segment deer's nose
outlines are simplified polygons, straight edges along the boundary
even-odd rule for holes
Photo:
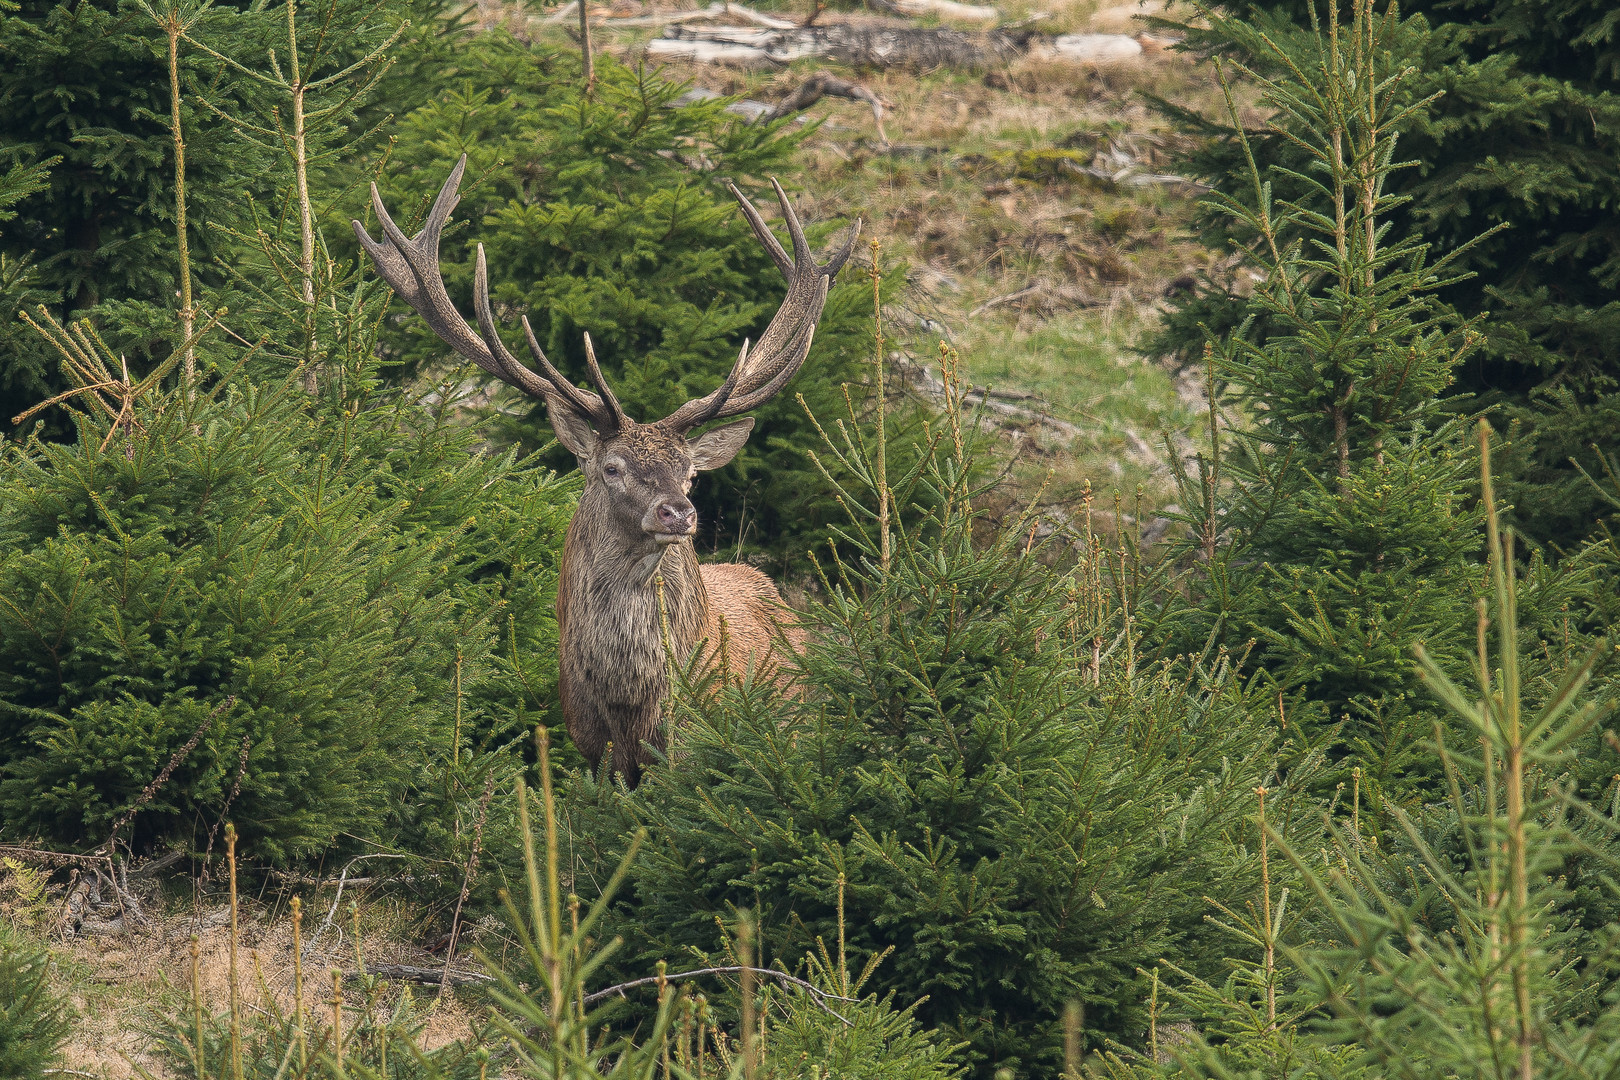
[[[683,534],[694,530],[696,521],[696,509],[687,501],[683,500],[679,502],[663,502],[656,508],[656,516],[660,527],[663,531]]]

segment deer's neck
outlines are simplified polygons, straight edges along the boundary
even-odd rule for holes
[[[564,647],[587,638],[617,638],[662,644],[662,621],[667,620],[670,641],[680,659],[700,636],[709,601],[690,538],[662,547],[641,536],[628,538],[612,527],[591,503],[588,491],[570,525],[565,542],[559,582],[559,611]],[[663,616],[659,611],[659,580],[662,584]]]

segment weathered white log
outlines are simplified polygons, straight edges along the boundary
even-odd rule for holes
[[[919,16],[934,15],[947,20],[970,22],[998,22],[1001,14],[995,7],[961,3],[956,0],[892,0],[893,6],[906,15]]]
[[[659,38],[648,43],[646,55],[663,60],[689,60],[695,62],[747,67],[751,66],[774,65],[775,61],[765,49],[757,46],[732,44],[691,39],[677,39]]]
[[[768,29],[728,26],[690,27],[671,26],[660,40],[700,40],[706,42],[745,45],[762,49],[770,47],[786,35]]]
[[[1143,47],[1135,38],[1124,35],[1110,34],[1070,34],[1057,37],[1051,40],[1051,48],[1062,58],[1087,62],[1109,62],[1136,59],[1143,55]]]
[[[605,29],[671,25],[705,21],[730,17],[770,29],[792,29],[798,27],[796,23],[758,11],[741,4],[715,2],[697,11],[675,11],[621,18],[605,17],[596,25]]]
[[[649,56],[741,64],[786,64],[805,57],[826,56],[859,68],[904,68],[923,71],[945,68],[980,69],[1005,63],[1025,53],[1034,34],[974,33],[940,27],[914,27],[895,25],[834,24],[785,30],[758,30],[742,27],[669,25],[662,38],[648,44]]]

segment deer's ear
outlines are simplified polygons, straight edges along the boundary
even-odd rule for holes
[[[700,471],[712,470],[722,467],[731,461],[746,442],[754,425],[754,418],[748,417],[708,431],[688,442],[694,468]]]
[[[598,437],[588,421],[577,413],[561,399],[545,394],[547,412],[552,427],[559,441],[580,460],[584,461],[593,455],[598,445]]]

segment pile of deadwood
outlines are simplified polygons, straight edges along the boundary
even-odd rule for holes
[[[820,0],[809,17],[797,22],[729,0],[715,0],[699,10],[650,9],[622,0],[611,9],[591,9],[588,0],[571,0],[541,16],[525,16],[512,28],[521,38],[550,25],[581,35],[588,55],[595,32],[660,27],[663,35],[645,44],[646,56],[656,61],[684,61],[747,68],[777,68],[805,58],[826,58],[859,71],[895,69],[918,72],[948,69],[987,71],[1027,56],[1091,66],[1131,62],[1176,44],[1172,39],[1145,34],[1046,34],[1036,27],[1047,16],[1043,13],[1005,25],[997,8],[951,0],[865,0],[866,6],[880,15],[826,16]],[[889,145],[882,119],[891,105],[862,84],[822,71],[813,75],[777,103],[735,102],[728,108],[758,123],[798,113],[828,95],[862,101],[871,106],[882,145]],[[500,0],[478,0],[481,24],[503,22]],[[933,16],[944,22],[975,25],[977,29],[914,25],[911,18]],[[719,96],[700,88],[676,104]]]
[[[820,6],[808,20],[797,22],[729,0],[718,0],[701,9],[622,13],[587,10],[582,21],[578,0],[571,0],[536,21],[541,25],[580,26],[586,33],[663,26],[662,36],[646,43],[646,55],[657,61],[675,60],[747,68],[778,68],[806,58],[826,58],[858,71],[894,69],[916,72],[950,69],[986,72],[1027,56],[1090,67],[1135,61],[1175,44],[1173,40],[1146,34],[1046,34],[1036,28],[1043,15],[992,28],[968,29],[913,25],[907,17],[930,15],[958,23],[995,23],[1001,19],[997,8],[948,0],[867,0],[868,6],[894,17],[857,16],[823,21]],[[776,102],[736,101],[727,108],[753,122],[766,122],[799,113],[826,96],[864,101],[872,110],[882,145],[889,146],[883,118],[892,105],[858,82],[820,70]],[[1115,183],[1173,182],[1181,178],[1153,176],[1139,180],[1136,168],[1125,181],[1117,164],[1108,174],[1096,168],[1094,178]],[[677,106],[721,96],[700,86],[678,100]]]
[[[726,0],[719,0],[702,9],[621,15],[587,10],[592,31],[663,26],[663,34],[646,45],[649,57],[749,67],[776,67],[809,57],[832,59],[859,70],[901,69],[921,72],[943,68],[978,70],[993,68],[1027,55],[1090,65],[1132,61],[1171,45],[1174,41],[1145,34],[1046,34],[1037,29],[1043,14],[1003,26],[997,8],[948,0],[866,0],[869,7],[888,16],[825,17],[820,8],[807,21],[795,21]],[[542,23],[567,24],[579,21],[579,0],[571,0],[540,19]],[[910,18],[929,15],[955,24],[974,24],[977,28],[914,25]]]
[[[940,26],[912,26],[892,20],[861,20],[802,26],[777,27],[680,22],[667,26],[662,37],[647,44],[649,57],[770,68],[809,57],[831,59],[859,70],[899,69],[920,72],[942,69],[990,70],[1028,55],[1089,65],[1127,61],[1143,56],[1145,35],[1086,34],[1048,35],[1030,25],[973,31]]]

